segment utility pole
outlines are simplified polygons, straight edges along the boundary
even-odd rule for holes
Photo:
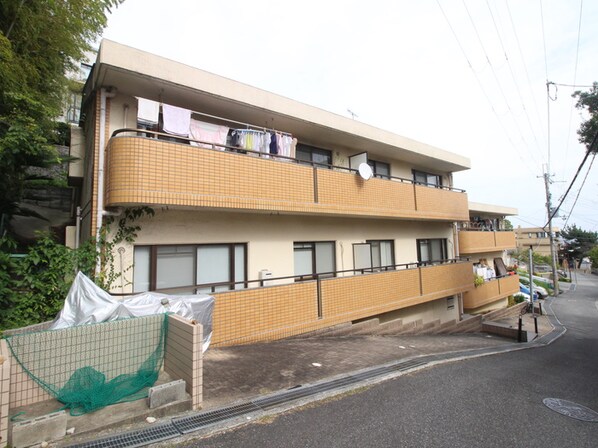
[[[552,223],[551,195],[550,192],[550,176],[547,169],[544,173],[543,177],[544,177],[546,196],[546,204],[548,219],[548,228],[550,247],[550,252],[552,263],[552,270],[553,280],[554,294],[555,298],[559,293],[558,284],[558,280],[556,264],[556,256],[554,246],[554,239]]]

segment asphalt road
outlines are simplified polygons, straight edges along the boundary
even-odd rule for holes
[[[549,346],[466,360],[433,367],[375,385],[343,397],[314,404],[213,436],[177,445],[183,447],[479,447],[598,447],[598,422],[585,422],[564,416],[546,407],[541,400],[550,397],[568,400],[598,411],[598,277],[579,275],[577,289],[564,294],[554,301],[553,310],[568,331]]]

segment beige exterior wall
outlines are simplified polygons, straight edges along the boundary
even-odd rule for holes
[[[335,241],[337,270],[353,270],[353,244],[373,240],[395,240],[395,264],[417,262],[416,238],[448,238],[447,250],[449,258],[455,257],[451,223],[427,223],[404,221],[298,216],[271,214],[254,214],[164,209],[156,209],[156,216],[138,221],[141,228],[134,245],[234,243],[247,243],[248,269],[248,280],[258,279],[259,271],[265,269],[270,270],[274,277],[294,276],[293,242]],[[126,280],[132,281],[133,271],[127,269],[133,262],[133,245],[126,244],[123,256],[123,264]],[[122,290],[118,288],[112,292],[131,292],[131,284]],[[116,262],[119,263],[119,257],[115,256]]]

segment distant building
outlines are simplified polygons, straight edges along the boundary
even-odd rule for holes
[[[528,250],[531,246],[535,252],[545,256],[549,256],[551,255],[549,234],[546,229],[539,227],[523,228],[519,226],[515,231],[517,247],[518,251]],[[558,254],[559,244],[558,246],[558,241],[560,229],[553,227],[554,236],[555,254]]]

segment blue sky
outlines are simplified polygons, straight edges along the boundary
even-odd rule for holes
[[[358,120],[471,158],[472,170],[455,174],[455,186],[466,189],[471,201],[515,207],[520,211],[513,224],[522,226],[545,225],[546,217],[543,173],[550,160],[553,203],[557,202],[569,184],[584,155],[585,148],[577,142],[577,129],[584,115],[574,108],[573,87],[551,85],[548,100],[546,82],[584,86],[598,80],[598,2],[586,0],[476,0],[312,1],[293,2],[256,0],[251,1],[223,0],[190,1],[126,0],[111,16],[104,37],[349,117],[348,109],[356,113]],[[598,230],[598,167],[592,167],[568,222],[589,230]],[[571,191],[554,226],[563,227],[587,171],[588,163]]]

